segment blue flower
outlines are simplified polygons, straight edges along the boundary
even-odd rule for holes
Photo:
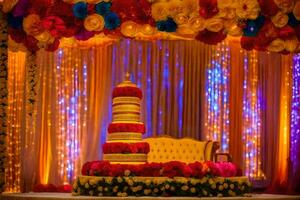
[[[244,35],[245,36],[252,37],[256,36],[261,27],[263,26],[265,18],[263,16],[259,16],[257,19],[253,20],[248,20],[247,23],[246,27],[243,29]]]
[[[101,2],[97,4],[96,3],[95,9],[97,14],[98,13],[100,15],[104,16],[106,14],[110,12],[111,4],[110,2]]]
[[[22,28],[23,21],[23,17],[19,17],[21,16],[17,17],[13,16],[13,14],[9,13],[7,19],[9,26],[16,29]]]
[[[175,32],[177,28],[177,25],[172,18],[168,18],[167,20],[162,20],[157,22],[156,25],[157,29],[160,31],[171,32]]]
[[[108,28],[106,29],[112,30],[118,27],[120,24],[121,23],[119,18],[117,14],[112,12],[111,12],[107,14],[106,14],[104,18],[105,22],[105,28]]]
[[[88,12],[87,5],[85,2],[79,2],[73,5],[73,12],[74,16],[78,18],[79,19],[83,19],[87,16]]]
[[[296,19],[293,13],[292,12],[288,14],[289,20],[288,21],[288,25],[292,26],[293,27],[294,27],[300,24],[300,21]]]

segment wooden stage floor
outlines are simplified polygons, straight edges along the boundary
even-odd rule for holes
[[[93,200],[101,200],[118,200],[122,199],[127,200],[161,200],[165,199],[170,200],[200,200],[198,199],[205,200],[211,200],[215,199],[220,200],[224,199],[225,200],[280,200],[287,200],[298,199],[300,200],[300,196],[279,195],[267,194],[252,194],[252,196],[246,197],[211,197],[207,198],[187,197],[99,197],[77,196],[72,196],[71,194],[67,193],[17,193],[13,194],[11,193],[8,193],[0,195],[0,200]]]

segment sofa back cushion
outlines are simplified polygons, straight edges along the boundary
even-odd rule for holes
[[[160,162],[179,161],[188,163],[192,163],[197,161],[201,162],[209,160],[213,160],[214,156],[217,146],[217,142],[209,141],[199,141],[194,139],[188,138],[176,139],[169,136],[161,136],[157,137],[152,137],[143,139],[144,142],[148,142],[150,146],[150,150],[147,161],[150,162]]]

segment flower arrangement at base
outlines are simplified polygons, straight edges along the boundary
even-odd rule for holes
[[[149,144],[145,142],[131,143],[115,142],[111,142],[113,143],[105,143],[103,146],[103,153],[106,154],[120,154],[118,153],[125,154],[135,154],[139,153],[144,154],[148,154],[150,150],[150,148]]]
[[[116,196],[120,197],[133,196],[152,196],[156,197],[159,196],[167,197],[176,196],[211,197],[216,197],[243,196],[251,191],[251,185],[246,177],[229,178],[225,178],[206,176],[200,179],[178,177],[174,178],[160,177],[126,177],[122,176],[112,177],[104,177],[80,176],[74,181],[72,194],[75,195],[102,196]]]

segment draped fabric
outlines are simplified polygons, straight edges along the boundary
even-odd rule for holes
[[[245,123],[243,117],[244,77],[248,75],[244,72],[245,59],[244,55],[251,57],[254,53],[241,51],[238,41],[231,41],[217,46],[211,46],[193,41],[161,41],[151,42],[128,40],[123,40],[111,45],[104,45],[88,49],[68,48],[61,48],[56,53],[38,52],[36,59],[37,64],[38,84],[35,112],[37,118],[31,123],[24,123],[23,136],[35,142],[27,150],[24,143],[28,140],[21,141],[23,154],[21,158],[24,190],[29,191],[35,183],[50,183],[59,184],[71,182],[76,175],[80,174],[80,170],[83,163],[90,160],[101,159],[102,152],[101,145],[105,142],[107,126],[111,121],[111,94],[114,87],[123,80],[126,72],[131,73],[131,79],[142,89],[144,97],[142,103],[142,119],[145,123],[147,128],[146,137],[165,134],[177,137],[191,137],[204,140],[213,139],[207,131],[207,117],[209,113],[207,109],[207,71],[211,68],[217,54],[222,54],[222,49],[229,49],[230,58],[224,60],[220,58],[221,65],[228,65],[228,74],[220,74],[229,78],[225,87],[216,88],[220,90],[228,90],[228,110],[229,126],[218,131],[225,131],[229,142],[228,150],[233,157],[234,162],[245,169],[245,153],[243,134]],[[259,131],[260,137],[260,144],[256,149],[260,150],[261,158],[257,160],[268,181],[279,180],[284,183],[287,174],[289,152],[286,143],[289,137],[286,130],[290,122],[283,116],[288,116],[290,105],[291,57],[277,54],[260,53],[254,52],[257,59],[256,69],[257,85],[255,92],[260,96],[261,110],[260,116],[261,127]],[[20,92],[22,88],[11,88],[11,92]],[[27,109],[28,114],[28,107],[23,106],[21,111],[11,111],[12,113],[21,112]],[[30,154],[34,157],[29,160],[25,157]],[[16,66],[17,62],[11,62],[9,66]],[[26,121],[26,115],[22,115],[22,120]],[[249,64],[249,69],[254,66]]]

